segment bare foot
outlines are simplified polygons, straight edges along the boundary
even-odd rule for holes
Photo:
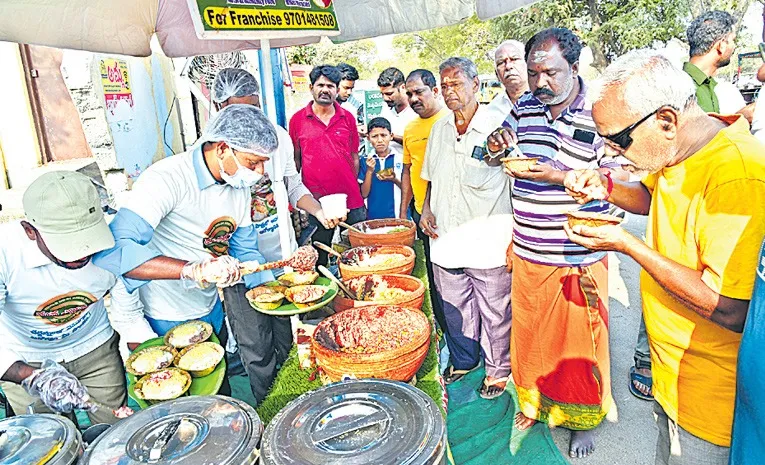
[[[594,430],[589,430],[587,431],[571,431],[569,455],[572,458],[583,458],[593,454],[595,447],[594,436]]]
[[[634,387],[641,393],[646,396],[652,396],[652,388],[636,380],[632,380]],[[634,373],[650,378],[652,377],[652,372],[650,368],[636,368]]]
[[[524,431],[532,426],[536,423],[536,420],[526,417],[522,412],[518,412],[515,417],[515,422],[514,424],[516,429],[520,431]]]

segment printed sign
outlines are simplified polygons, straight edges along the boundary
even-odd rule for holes
[[[200,39],[231,39],[254,40],[262,38],[273,38],[284,37],[286,32],[291,37],[302,37],[322,35],[339,35],[339,29],[332,0],[187,0],[197,34]]]
[[[79,317],[91,305],[98,301],[92,294],[82,291],[75,291],[63,295],[57,296],[47,301],[38,307],[34,314],[38,318],[47,324],[55,326],[59,326],[64,325]]]
[[[101,79],[107,112],[113,117],[117,114],[118,108],[121,102],[127,103],[130,108],[134,107],[134,103],[131,88],[127,62],[123,60],[111,59],[102,59],[100,62],[100,69]]]

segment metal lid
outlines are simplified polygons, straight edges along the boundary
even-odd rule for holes
[[[243,402],[224,396],[195,396],[164,402],[138,412],[113,426],[87,449],[81,461],[80,465],[120,464],[201,465],[205,464],[228,465],[253,464],[258,458],[257,446],[262,432],[262,424],[255,410]]]
[[[354,380],[332,384],[303,395],[284,408],[267,427],[261,448],[262,462],[266,465],[301,464],[328,465],[354,464],[397,465],[429,464],[444,452],[445,423],[435,402],[418,389],[400,382],[383,380]]]
[[[49,465],[69,465],[75,463],[79,455],[81,444],[80,436],[74,424],[65,417],[51,414],[38,414],[16,416],[0,421],[0,463],[10,465],[44,464]]]

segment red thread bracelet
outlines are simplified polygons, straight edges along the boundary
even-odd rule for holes
[[[614,187],[614,183],[613,180],[611,176],[611,171],[607,170],[605,173],[608,182],[607,187],[607,194],[604,200],[608,200],[610,197]]]

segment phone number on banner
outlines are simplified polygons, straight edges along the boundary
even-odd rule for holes
[[[312,29],[335,29],[337,25],[334,15],[328,12],[297,11],[264,9],[255,10],[245,8],[209,7],[204,10],[204,19],[208,26],[214,29]]]

